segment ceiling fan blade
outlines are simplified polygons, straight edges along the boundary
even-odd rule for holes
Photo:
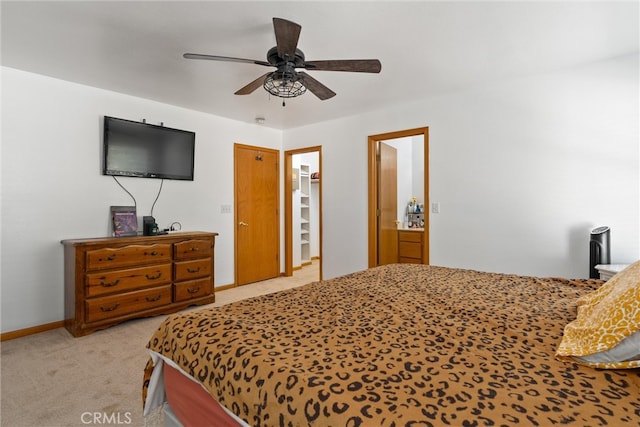
[[[379,73],[381,70],[381,64],[379,60],[375,59],[359,59],[355,60],[333,60],[311,61],[305,61],[305,68],[309,70],[328,71],[366,72],[367,73]]]
[[[284,19],[274,17],[273,20],[274,29],[276,40],[277,49],[279,57],[286,60],[287,56],[291,60],[295,59],[295,54],[301,29],[300,25]]]
[[[224,61],[230,62],[249,63],[267,66],[273,66],[269,62],[263,61],[247,59],[231,57],[201,54],[191,53],[186,53],[182,56],[187,59],[209,60]]]
[[[268,72],[253,81],[235,92],[236,95],[246,95],[251,93],[264,84],[264,81],[267,76],[271,74],[271,72]]]
[[[321,100],[325,100],[331,98],[336,95],[336,93],[306,73],[302,72],[298,72],[298,75],[302,78],[304,86],[309,90]]]

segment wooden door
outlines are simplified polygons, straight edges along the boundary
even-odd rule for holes
[[[279,152],[275,150],[236,144],[234,148],[234,168],[236,216],[236,285],[242,285],[279,276],[280,267],[279,256]]]
[[[379,207],[380,211],[378,228],[379,232],[378,265],[384,265],[398,262],[397,213],[397,150],[393,147],[380,141],[379,170]]]

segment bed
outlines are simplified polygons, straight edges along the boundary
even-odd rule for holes
[[[590,279],[537,278],[413,264],[392,264],[218,307],[174,314],[163,321],[148,343],[151,356],[144,373],[143,391],[144,411],[146,416],[166,404],[177,406],[181,425],[203,425],[202,419],[190,420],[192,412],[211,419],[210,425],[293,426],[471,426],[516,425],[640,425],[640,261],[607,282]],[[191,384],[201,399],[184,398],[176,403],[175,396],[189,396],[184,384]],[[219,423],[207,408],[219,409],[223,407]],[[612,305],[611,320],[604,305]]]

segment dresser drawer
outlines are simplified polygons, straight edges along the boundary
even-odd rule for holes
[[[212,265],[211,258],[207,258],[190,261],[175,262],[174,277],[175,281],[190,280],[211,275]]]
[[[422,260],[418,258],[411,258],[403,257],[399,257],[398,263],[405,263],[422,264]]]
[[[422,242],[422,238],[423,232],[421,231],[398,231],[398,237],[399,241],[404,242]]]
[[[133,245],[116,248],[105,248],[94,250],[90,250],[86,252],[86,270],[108,269],[126,266],[154,263],[159,263],[165,261],[171,261],[171,244],[155,244],[151,245]]]
[[[161,306],[171,304],[172,300],[172,292],[171,285],[169,284],[153,288],[85,300],[86,310],[87,322],[92,322],[112,318]]]
[[[404,257],[422,259],[422,250],[421,243],[413,242],[404,242],[400,241],[399,244],[399,257],[402,258]]]
[[[123,292],[162,284],[171,283],[172,277],[172,264],[168,263],[158,265],[105,272],[92,273],[86,275],[86,297],[93,297],[116,292]]]
[[[174,258],[177,260],[193,259],[198,258],[211,257],[213,253],[213,244],[211,240],[191,239],[174,244]]]
[[[196,280],[178,283],[174,283],[174,301],[178,302],[210,295],[213,291],[212,282],[211,278],[205,278]]]

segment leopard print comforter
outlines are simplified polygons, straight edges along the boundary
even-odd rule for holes
[[[564,326],[576,317],[576,299],[600,286],[600,281],[525,277],[428,266],[403,264],[379,267],[269,295],[261,296],[220,307],[172,315],[163,322],[150,340],[148,348],[167,357],[203,384],[212,396],[252,426],[460,426],[551,425],[598,426],[640,425],[640,370],[602,371],[554,359]],[[152,368],[149,363],[144,376],[146,385]]]

